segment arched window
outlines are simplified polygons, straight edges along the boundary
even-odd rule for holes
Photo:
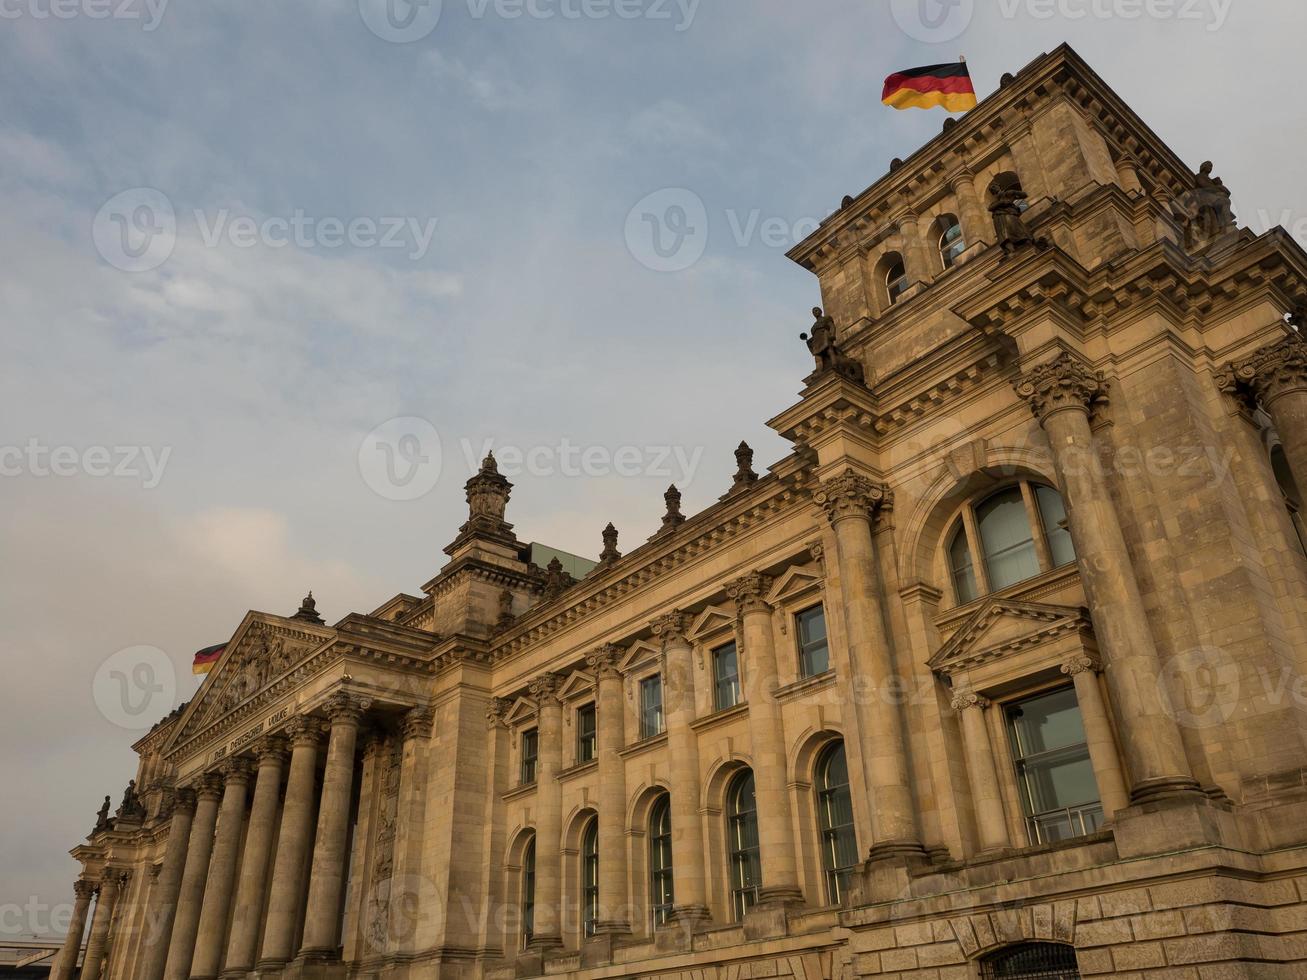
[[[591,818],[582,836],[581,851],[583,930],[586,937],[595,936],[598,917],[599,873],[598,824],[597,818]]]
[[[650,905],[653,924],[655,928],[668,922],[673,909],[674,899],[670,798],[664,793],[655,803],[651,811],[649,832],[650,888]]]
[[[886,294],[888,305],[894,305],[909,286],[905,263],[897,253],[893,253],[882,261]]]
[[[1073,947],[1061,944],[1036,942],[1005,949],[986,958],[981,965],[981,976],[987,980],[1077,980],[1081,977]]]
[[[727,806],[732,900],[735,918],[741,920],[746,911],[757,903],[761,878],[761,870],[754,777],[752,771],[746,769],[736,776],[729,787]]]
[[[1277,445],[1271,451],[1272,468],[1298,537],[1299,546],[1307,553],[1307,520],[1304,516],[1303,499],[1289,466],[1287,458],[1281,446]]]
[[[847,896],[849,879],[858,862],[858,854],[845,749],[842,740],[826,748],[819,759],[817,769],[818,803],[823,857],[828,901],[834,905],[843,904]]]
[[[527,846],[523,857],[521,886],[522,890],[521,905],[523,924],[523,946],[528,945],[534,935],[535,875],[536,853],[536,846],[534,836]]]
[[[966,514],[958,519],[947,541],[947,562],[958,604],[967,603],[988,592],[1003,589],[1075,561],[1076,556],[1061,495],[1052,487],[1021,482],[993,493],[966,507]]]
[[[953,267],[959,257],[965,250],[967,245],[963,237],[961,225],[956,216],[949,214],[941,217],[938,222],[939,234],[937,245],[943,268],[947,270]]]

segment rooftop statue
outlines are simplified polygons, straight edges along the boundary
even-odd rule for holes
[[[859,384],[865,384],[865,374],[862,364],[842,351],[836,339],[836,329],[834,319],[824,313],[821,307],[814,307],[812,311],[815,320],[810,333],[802,333],[799,338],[805,341],[816,362],[816,370],[807,380],[808,384],[827,372],[833,372]]]

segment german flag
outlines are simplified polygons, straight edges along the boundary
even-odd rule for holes
[[[963,112],[976,107],[977,100],[967,65],[965,61],[917,68],[894,73],[886,79],[882,99],[883,103],[896,109],[944,107],[948,112]]]
[[[193,666],[193,674],[199,675],[207,674],[228,646],[226,642],[201,649],[194,655]]]

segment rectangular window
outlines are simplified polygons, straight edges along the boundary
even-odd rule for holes
[[[537,777],[538,745],[538,729],[531,729],[522,733],[520,745],[521,755],[521,785],[527,785],[535,782]]]
[[[1074,688],[1068,687],[1008,706],[1006,713],[1018,780],[1032,843],[1050,843],[1095,832],[1103,822],[1103,812]]]
[[[798,638],[801,676],[808,677],[823,673],[830,669],[830,662],[826,623],[823,606],[819,605],[796,614],[796,630]]]
[[[662,682],[662,675],[655,675],[640,681],[640,738],[649,738],[660,734],[664,731]]]
[[[596,756],[597,740],[596,708],[593,703],[580,708],[577,713],[577,731],[578,735],[577,750],[577,764],[594,760]]]
[[[715,649],[712,654],[715,696],[714,701],[716,710],[724,710],[740,703],[741,694],[737,646],[732,642]]]

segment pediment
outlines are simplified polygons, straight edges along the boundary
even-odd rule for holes
[[[576,671],[569,675],[559,693],[560,700],[567,701],[592,694],[595,690],[595,677],[587,671]]]
[[[219,660],[209,672],[178,724],[173,744],[184,742],[289,674],[311,653],[333,637],[333,629],[264,613],[250,612],[241,623]]]
[[[767,601],[773,604],[781,603],[791,597],[822,587],[823,577],[817,563],[811,563],[803,566],[792,566],[777,578],[767,597]]]
[[[505,717],[506,723],[512,727],[535,718],[537,710],[534,702],[526,697],[519,697],[515,701]]]
[[[928,662],[932,670],[947,673],[950,669],[1001,656],[1007,652],[1042,643],[1069,632],[1090,630],[1088,611],[1081,607],[1027,602],[996,598],[987,602],[975,611]]]
[[[688,637],[693,643],[720,632],[734,630],[736,620],[734,610],[727,607],[714,605],[707,608],[696,617],[688,633]]]
[[[643,665],[653,661],[657,661],[661,656],[661,648],[650,642],[643,640],[638,640],[629,647],[622,661],[621,667],[624,674],[638,669]]]

